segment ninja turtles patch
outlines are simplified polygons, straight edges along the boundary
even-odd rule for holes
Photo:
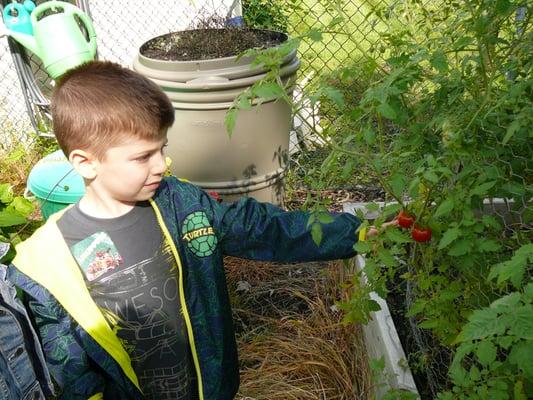
[[[197,257],[206,257],[212,255],[217,245],[217,238],[214,232],[213,228],[210,224],[206,214],[202,211],[197,211],[188,215],[183,221],[182,234],[182,239],[187,242],[188,247]]]

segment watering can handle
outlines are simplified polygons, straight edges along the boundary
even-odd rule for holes
[[[90,51],[93,56],[96,54],[97,45],[96,40],[96,34],[91,20],[87,14],[76,8],[71,13],[79,17],[87,31],[89,39],[88,43],[90,47]]]
[[[48,1],[46,2],[41,4],[37,6],[31,14],[31,19],[32,25],[36,26],[35,25],[38,21],[38,17],[44,12],[50,9],[53,9],[58,8],[62,9],[66,12],[69,7],[73,7],[71,4],[59,1]]]
[[[32,26],[36,24],[39,16],[45,11],[52,9],[59,8],[63,10],[65,14],[69,14],[76,15],[82,22],[88,33],[89,39],[90,50],[93,55],[96,54],[96,34],[90,18],[77,7],[69,3],[61,1],[48,1],[37,6],[31,15]]]

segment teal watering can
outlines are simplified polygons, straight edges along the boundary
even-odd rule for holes
[[[9,27],[9,20],[5,22],[7,34],[36,55],[42,60],[45,70],[54,80],[70,69],[94,59],[96,55],[96,35],[91,20],[83,11],[69,3],[58,1],[50,1],[41,4],[34,9],[30,16],[32,33],[24,32],[13,28],[13,24]],[[77,22],[76,17],[80,20],[88,34],[88,41]],[[52,14],[44,15],[48,11],[57,12]]]
[[[35,4],[30,0],[26,0],[23,4],[17,3],[11,3],[7,5],[4,9],[3,14],[3,18],[6,26],[9,30],[31,35],[33,34],[33,28],[31,22],[30,16],[31,12],[35,9]]]

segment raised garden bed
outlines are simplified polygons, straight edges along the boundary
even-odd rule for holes
[[[370,357],[374,359],[384,358],[387,385],[377,391],[378,398],[384,394],[388,388],[406,390],[415,394],[424,400],[433,399],[441,392],[451,387],[448,371],[453,359],[453,352],[440,344],[439,340],[428,330],[418,327],[418,321],[407,313],[416,299],[409,280],[403,280],[396,282],[387,282],[387,298],[383,299],[373,292],[370,297],[380,305],[381,311],[371,313],[371,320],[364,328],[367,349]],[[530,204],[516,204],[513,199],[497,199],[485,199],[482,209],[476,211],[480,215],[495,215],[508,225],[521,223],[520,216]],[[378,206],[377,210],[365,202],[345,203],[342,211],[354,213],[358,210],[370,221],[374,220],[385,206],[384,202],[375,202]],[[407,265],[400,265],[396,277],[410,272]],[[364,273],[364,258],[358,255],[356,264]]]

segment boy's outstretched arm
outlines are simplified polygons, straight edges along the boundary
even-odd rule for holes
[[[328,213],[329,217],[320,219],[325,223],[320,223],[321,237],[319,246],[313,241],[312,226],[309,222],[311,213],[299,211],[285,211],[273,205],[266,203],[260,203],[249,197],[230,204],[218,204],[212,202],[215,213],[215,218],[224,254],[253,259],[286,262],[296,262],[325,260],[349,258],[356,254],[353,248],[358,239],[358,229],[360,225],[360,220],[351,214],[343,213]]]

